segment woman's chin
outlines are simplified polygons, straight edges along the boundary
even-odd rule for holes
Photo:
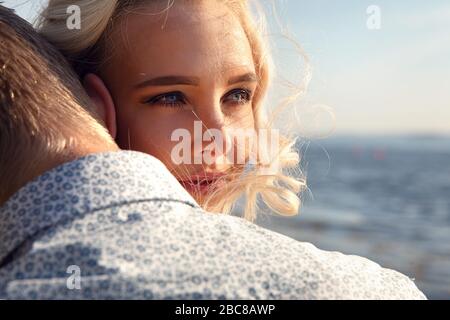
[[[210,183],[204,183],[206,182],[198,183],[179,181],[182,186],[193,196],[196,198],[203,198],[207,197],[211,193],[224,185],[224,181],[219,181],[217,180]]]
[[[204,205],[208,199],[209,206],[210,205],[211,205],[215,202],[213,198],[211,198],[211,195],[213,191],[217,189],[217,187],[209,184],[207,185],[198,185],[182,184],[183,186],[200,206],[201,206],[205,209]]]

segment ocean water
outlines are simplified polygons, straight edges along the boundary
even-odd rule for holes
[[[417,286],[431,299],[450,299],[450,137],[429,136],[377,137],[346,137],[342,136],[322,140],[299,141],[298,147],[303,155],[301,168],[307,173],[309,190],[303,193],[303,204],[299,217],[289,218],[261,215],[257,223],[301,241],[310,242],[322,249],[364,256],[386,267],[397,270],[414,279]]]

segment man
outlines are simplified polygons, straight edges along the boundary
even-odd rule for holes
[[[0,5],[0,185],[0,299],[236,299],[425,299],[410,279],[396,271],[385,269],[367,259],[319,250],[309,243],[302,243],[259,227],[236,217],[205,213],[160,162],[151,156],[136,152],[120,151],[101,124],[104,116],[89,100],[77,79],[61,56],[24,21]]]

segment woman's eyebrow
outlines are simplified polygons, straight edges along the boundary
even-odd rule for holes
[[[185,85],[198,86],[200,81],[198,77],[177,76],[172,75],[166,76],[158,77],[143,81],[135,86],[136,90],[137,89],[149,86],[160,86],[181,85]],[[230,85],[237,83],[244,82],[257,82],[257,76],[254,72],[250,72],[245,74],[234,77],[229,79],[227,84]]]
[[[167,76],[157,77],[152,79],[146,80],[136,85],[135,88],[142,88],[148,86],[158,86],[181,85],[187,85],[198,86],[199,84],[199,78],[197,77],[175,76],[170,75],[172,76]]]
[[[257,80],[257,76],[254,72],[250,72],[248,73],[234,77],[229,79],[228,84],[229,85],[242,82],[256,82]]]

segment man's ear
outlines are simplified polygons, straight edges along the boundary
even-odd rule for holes
[[[88,73],[83,80],[83,85],[87,93],[91,99],[95,104],[103,121],[111,136],[115,139],[117,134],[116,115],[114,103],[109,91],[100,77],[92,73]]]

